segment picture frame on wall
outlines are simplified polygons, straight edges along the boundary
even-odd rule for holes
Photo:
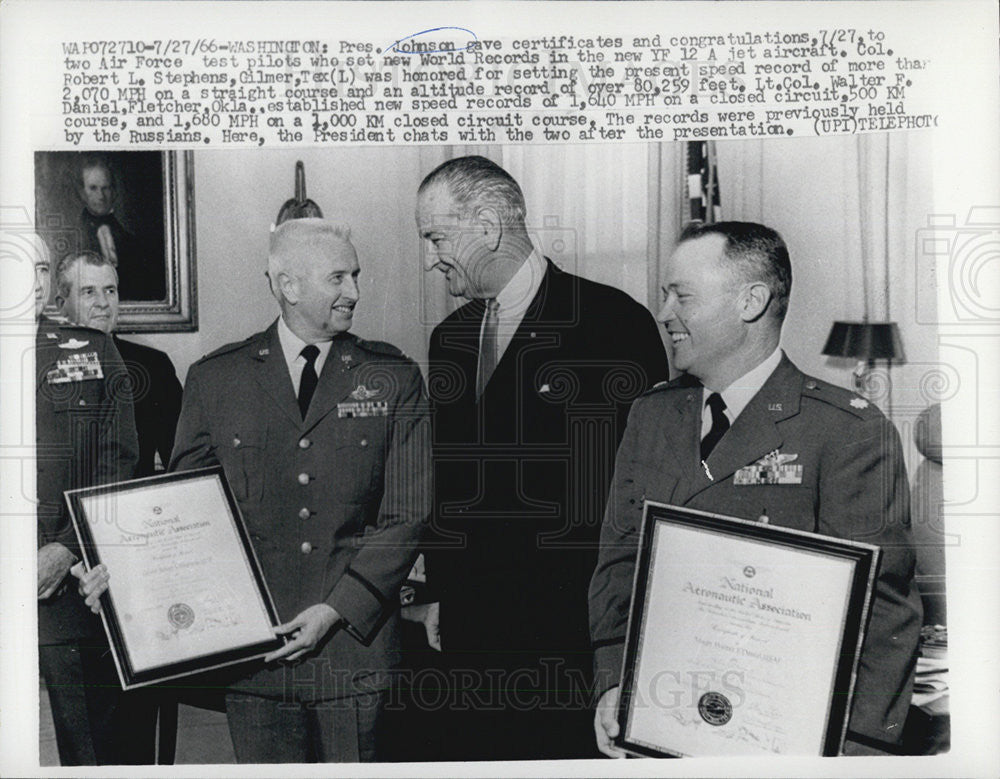
[[[118,271],[120,309],[117,333],[189,332],[198,330],[193,157],[191,152],[168,151],[90,152],[60,152],[40,151],[35,153],[35,205],[37,230],[49,248],[54,268],[68,252],[91,251],[108,258]],[[54,306],[49,313],[57,315]]]

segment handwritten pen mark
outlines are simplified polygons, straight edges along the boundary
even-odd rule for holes
[[[443,53],[463,51],[467,50],[473,43],[478,41],[478,38],[474,32],[466,28],[451,26],[444,26],[429,29],[415,33],[400,39],[395,42],[385,50],[383,56],[393,52],[400,54],[408,54],[412,55],[421,54]],[[400,44],[414,39],[426,34],[444,30],[456,30],[468,33],[474,39],[461,48],[437,49],[417,51],[399,48]]]

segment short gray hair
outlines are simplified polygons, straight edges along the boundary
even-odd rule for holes
[[[461,217],[465,217],[477,209],[488,207],[496,209],[504,225],[524,221],[526,216],[526,206],[522,190],[514,178],[499,165],[482,156],[466,156],[449,160],[438,166],[426,176],[418,189],[418,196],[431,187],[440,184],[446,186],[459,208]]]
[[[279,273],[290,273],[291,260],[317,248],[321,242],[335,240],[350,243],[351,228],[347,225],[334,223],[325,219],[308,217],[288,220],[275,227],[271,233],[268,257],[267,275],[272,293],[279,302],[283,299],[277,281]]]
[[[56,288],[59,295],[65,299],[71,292],[71,271],[76,263],[80,262],[97,267],[108,266],[114,270],[117,280],[117,271],[113,263],[102,255],[92,251],[85,250],[71,252],[63,256],[56,265],[55,276]]]

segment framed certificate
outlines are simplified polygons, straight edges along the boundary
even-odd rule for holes
[[[284,640],[276,636],[277,614],[239,510],[220,466],[70,491],[65,495],[88,569],[104,562],[110,573],[109,588],[102,598],[102,617],[123,689],[131,689],[259,657],[283,645]]]
[[[837,755],[846,734],[855,674],[879,559],[879,547],[672,506],[646,502],[619,696],[619,747],[647,756]]]

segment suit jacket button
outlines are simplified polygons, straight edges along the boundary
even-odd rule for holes
[[[303,519],[303,520],[307,519],[311,516],[311,512],[307,507],[303,507],[298,513],[299,518]]]
[[[300,549],[303,554],[310,554],[313,548],[310,542],[306,541],[302,543]]]
[[[308,449],[311,445],[311,440],[307,438],[301,438],[298,443],[299,448],[304,449]]]
[[[309,484],[310,478],[308,473],[303,472],[299,474],[297,478],[299,483],[304,486]]]

